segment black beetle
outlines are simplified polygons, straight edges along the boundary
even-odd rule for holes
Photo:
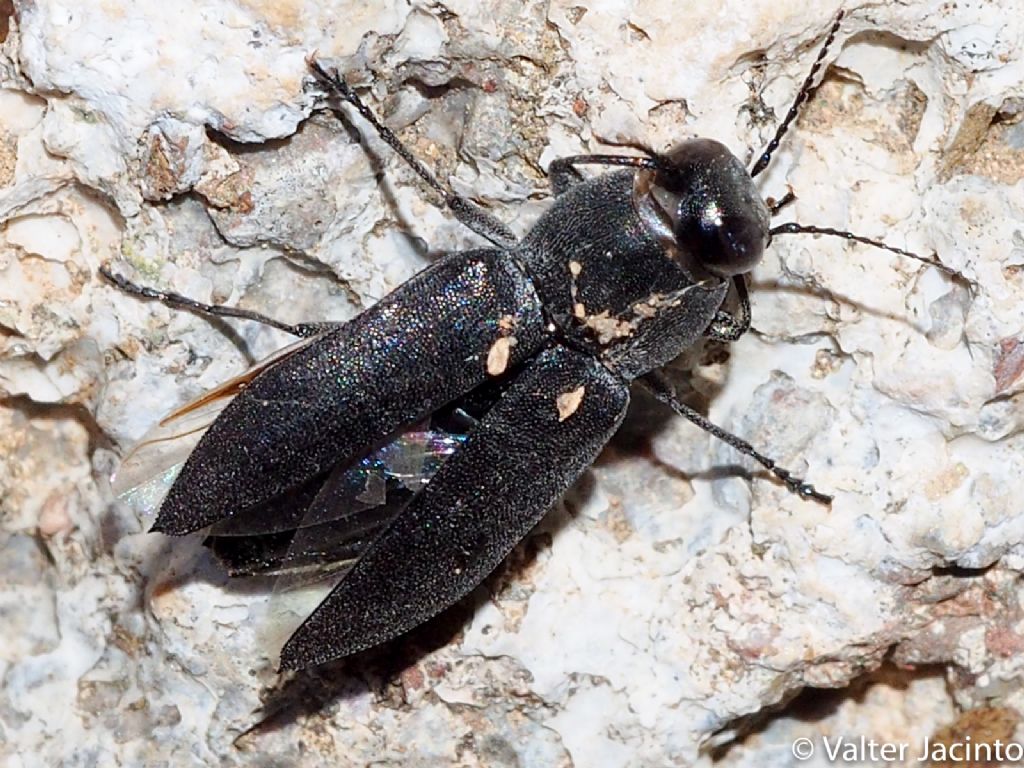
[[[594,155],[557,159],[549,169],[557,199],[521,242],[499,222],[440,184],[341,80],[310,61],[318,82],[352,105],[437,192],[458,218],[497,246],[449,254],[346,324],[289,326],[252,313],[202,305],[180,296],[142,288],[103,270],[122,289],[179,307],[267,322],[305,339],[179,413],[178,417],[213,401],[227,401],[183,466],[163,502],[152,530],[179,535],[217,524],[254,532],[250,519],[276,520],[279,530],[299,528],[302,511],[348,475],[338,473],[420,420],[454,404],[484,403],[429,483],[401,503],[340,537],[354,563],[337,586],[284,645],[280,665],[292,670],[347,655],[399,636],[462,598],[486,577],[596,458],[625,415],[631,382],[638,380],[677,412],[756,460],[802,497],[828,503],[826,496],[680,402],[658,369],[704,336],[733,341],[749,328],[750,316],[744,277],[758,262],[774,234],[805,232],[837,235],[921,258],[850,233],[793,224],[770,227],[774,206],[763,201],[754,184],[805,99],[842,18],[840,13],[785,120],[750,172],[717,140],[687,139],[668,152],[637,157]],[[621,165],[621,169],[585,181],[576,168],[583,164]],[[721,309],[733,285],[741,309],[736,317]]]

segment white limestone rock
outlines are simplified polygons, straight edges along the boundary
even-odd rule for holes
[[[716,136],[745,160],[761,150],[796,93],[836,8],[786,2],[460,2],[433,4],[221,0],[156,4],[18,0],[0,49],[0,600],[7,618],[0,660],[0,756],[8,765],[371,764],[644,766],[692,764],[702,749],[737,738],[750,718],[810,686],[843,687],[891,656],[902,665],[944,665],[958,707],[994,701],[1019,709],[1024,641],[1018,578],[1024,566],[1024,512],[1019,501],[1024,353],[1024,132],[1024,3],[848,3],[835,64],[761,181],[765,195],[798,194],[783,217],[848,229],[938,258],[964,275],[963,282],[894,255],[823,238],[779,237],[753,276],[754,332],[727,349],[699,349],[674,367],[715,419],[837,497],[831,510],[799,500],[763,476],[745,477],[735,452],[640,398],[620,438],[472,601],[387,651],[280,680],[265,618],[271,585],[230,581],[196,539],[166,540],[111,500],[108,476],[128,448],[163,414],[288,342],[282,333],[250,324],[216,325],[114,292],[96,273],[105,262],[140,282],[297,321],[349,318],[421,269],[437,251],[477,244],[363,125],[315,115],[305,60],[314,53],[345,70],[416,152],[457,188],[485,199],[521,233],[547,205],[543,168],[558,155],[666,147],[690,135]],[[801,725],[781,716],[725,753],[721,764],[781,765]],[[819,722],[819,730],[879,727],[876,712],[931,699],[937,685],[926,679]],[[936,728],[953,712],[945,699],[928,711]]]

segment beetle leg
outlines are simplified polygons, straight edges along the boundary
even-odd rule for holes
[[[460,222],[495,245],[501,248],[511,248],[519,242],[517,236],[499,219],[454,191],[447,185],[440,182],[435,175],[422,164],[390,128],[383,124],[376,115],[362,100],[337,72],[331,73],[326,70],[314,59],[310,58],[308,64],[319,83],[348,103],[371,125],[379,137],[393,149],[411,168],[416,174],[443,198],[445,205]]]
[[[588,155],[570,156],[556,159],[551,162],[547,171],[555,197],[559,196],[572,187],[585,180],[576,166],[580,165],[604,165],[654,170],[659,167],[658,162],[652,157],[621,155]]]
[[[211,317],[226,317],[253,321],[279,329],[300,338],[310,338],[337,327],[342,323],[313,323],[291,324],[285,323],[256,312],[227,306],[206,304],[173,292],[162,291],[136,284],[110,270],[108,266],[104,265],[99,268],[100,274],[121,291],[140,298],[156,300],[171,308],[188,311]]]
[[[584,178],[577,168],[571,162],[573,158],[559,158],[551,162],[547,171],[553,192],[556,197],[561,195],[570,188],[584,181]]]
[[[592,357],[560,346],[543,351],[523,372],[414,500],[370,546],[337,587],[286,643],[281,656],[282,669],[297,669],[347,655],[394,638],[441,612],[473,590],[501,561],[590,464],[619,425],[629,402],[628,385]]]
[[[752,319],[748,293],[744,275],[733,276],[733,284],[737,292],[739,303],[739,313],[735,315],[720,309],[704,334],[717,341],[730,342],[736,341],[750,329]]]
[[[790,471],[778,466],[774,460],[760,453],[744,440],[722,429],[679,400],[673,387],[661,371],[653,371],[643,376],[640,380],[657,399],[668,405],[678,414],[684,417],[705,431],[726,443],[742,454],[755,460],[784,483],[789,490],[804,499],[810,499],[826,505],[831,504],[832,496],[817,491],[814,486],[795,476]]]

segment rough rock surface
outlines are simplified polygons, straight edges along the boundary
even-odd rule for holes
[[[964,275],[962,282],[897,256],[828,239],[780,237],[754,275],[754,332],[729,348],[707,346],[675,367],[713,418],[837,495],[831,510],[801,501],[756,473],[752,480],[729,449],[641,399],[616,443],[473,600],[400,643],[375,653],[282,680],[262,622],[269,585],[230,583],[197,542],[145,534],[145,523],[112,503],[108,477],[126,450],[159,416],[286,343],[284,334],[248,323],[214,324],[115,292],[96,275],[104,261],[144,283],[274,314],[287,321],[348,318],[417,272],[436,252],[473,243],[382,144],[321,113],[303,82],[311,51],[341,66],[423,159],[523,232],[547,203],[543,168],[556,156],[713,135],[746,159],[764,145],[795,94],[837,6],[773,0],[693,4],[655,0],[411,3],[214,0],[155,3],[18,0],[0,3],[0,599],[0,758],[8,765],[520,765],[524,766],[789,765],[788,742],[808,730],[807,719],[751,720],[808,687],[841,688],[885,663],[928,672],[832,708],[816,725],[908,740],[984,703],[1024,712],[1024,622],[1020,574],[1024,567],[1024,225],[1024,2],[851,2],[829,74],[762,180],[765,195],[798,194],[784,217],[850,229],[937,257]]]

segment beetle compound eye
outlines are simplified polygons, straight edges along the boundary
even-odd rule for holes
[[[641,174],[634,191],[638,210],[645,223],[660,237],[678,248],[689,263],[698,265],[711,274],[727,277],[747,272],[759,262],[767,245],[770,214],[757,192],[749,175],[742,165],[722,143],[708,139],[693,139],[677,145],[663,159],[665,168]]]

